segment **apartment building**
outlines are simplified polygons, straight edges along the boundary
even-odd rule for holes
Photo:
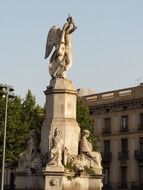
[[[91,120],[92,120],[92,126],[94,129],[96,135],[102,137],[101,143],[100,150],[102,154],[102,161],[104,173],[104,189],[114,190],[118,189],[127,190],[143,190],[143,82],[139,86],[102,93],[84,96],[86,102],[89,108]]]

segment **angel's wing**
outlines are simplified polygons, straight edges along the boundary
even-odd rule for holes
[[[57,26],[53,26],[49,31],[47,39],[46,47],[45,54],[45,59],[49,56],[54,46],[56,47],[54,48],[56,48],[60,41],[61,37],[61,29],[56,27]]]

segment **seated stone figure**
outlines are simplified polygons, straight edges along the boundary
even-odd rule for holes
[[[102,160],[101,155],[100,153],[92,150],[92,145],[87,138],[89,137],[90,133],[88,130],[83,130],[82,136],[80,144],[80,154],[84,156],[85,159],[84,160],[85,164],[84,165],[89,167],[95,169],[95,172],[99,174],[102,174],[102,170],[101,161]]]
[[[50,157],[50,162],[49,160],[48,165],[61,166],[62,166],[62,159],[63,145],[63,141],[60,137],[60,135],[59,137],[60,132],[57,127],[54,132],[54,136],[53,136],[51,144]]]
[[[18,166],[17,170],[19,171],[28,172],[40,172],[42,167],[42,163],[40,151],[38,151],[36,146],[37,140],[36,134],[34,130],[33,129],[30,133],[30,134],[29,138],[27,142],[27,146],[25,150],[21,153],[19,155]]]

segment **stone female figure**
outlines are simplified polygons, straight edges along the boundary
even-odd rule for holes
[[[54,132],[54,135],[51,142],[50,157],[50,162],[49,160],[48,165],[61,166],[62,166],[62,157],[63,145],[63,141],[60,137],[60,135],[59,137],[60,132],[57,127]]]

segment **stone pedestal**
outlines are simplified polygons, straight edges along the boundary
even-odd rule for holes
[[[47,166],[44,172],[43,172],[45,176],[45,186],[44,190],[63,190],[62,185],[63,187],[63,182],[64,170],[64,166],[63,168],[59,167],[49,167]]]
[[[77,177],[72,174],[74,173],[67,173],[63,171],[46,171],[44,172],[45,178],[45,189],[43,190],[102,190],[103,185],[102,182],[102,174],[101,176],[97,175],[89,176],[88,175],[82,176],[77,176]]]
[[[43,190],[44,188],[44,176],[41,172],[41,174],[29,174],[25,172],[23,172],[17,171],[15,174],[15,182],[16,190]]]
[[[51,79],[50,85],[49,86],[45,92],[46,98],[46,116],[42,127],[41,136],[41,151],[43,156],[49,152],[50,148],[51,140],[53,136],[55,128],[59,129],[61,133],[60,135],[63,140],[64,146],[68,148],[69,153],[77,155],[78,153],[78,146],[80,129],[76,120],[76,103],[77,93],[71,81],[70,81],[66,79],[59,78],[55,78],[57,79]]]

